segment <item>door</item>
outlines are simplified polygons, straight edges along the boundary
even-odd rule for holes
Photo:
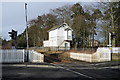
[[[65,43],[65,50],[68,50],[68,43]]]

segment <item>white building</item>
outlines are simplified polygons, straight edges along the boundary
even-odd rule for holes
[[[66,24],[68,23],[63,23],[62,25],[55,27],[54,27],[48,31],[49,33],[49,40],[45,41],[43,41],[43,46],[46,47],[53,47],[57,48],[70,49],[70,41],[72,41],[72,32],[73,30]]]

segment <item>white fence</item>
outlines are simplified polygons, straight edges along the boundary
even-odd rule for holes
[[[22,50],[0,50],[0,63],[16,63],[25,62],[25,58],[28,58],[24,56],[28,53],[25,53],[28,51]],[[28,62],[44,62],[44,55],[40,53],[38,53],[32,50],[30,50],[29,53]]]
[[[111,52],[110,48],[105,47],[101,48],[103,47],[99,48],[98,48],[96,53],[97,57],[98,61],[97,59],[98,62],[107,61],[111,61]]]
[[[44,62],[44,55],[35,51],[31,50],[33,51],[29,51],[29,62]]]
[[[3,63],[16,62],[24,62],[24,50],[0,50],[0,54],[1,58],[0,63],[3,62]]]
[[[120,53],[120,47],[112,47],[112,53]]]
[[[86,53],[76,53],[70,52],[70,57],[74,59],[85,61],[90,62],[98,62],[107,61],[111,61],[111,52],[110,48],[106,48],[104,47],[102,48],[98,48],[96,52],[90,54]]]
[[[70,54],[70,58],[71,58],[84,61],[91,62],[92,60],[92,55],[91,54],[81,53],[75,53],[71,52]]]

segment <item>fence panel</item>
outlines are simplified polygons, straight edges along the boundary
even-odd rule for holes
[[[14,63],[19,62],[24,62],[24,50],[0,50],[0,56],[2,57],[0,61],[0,62],[5,63],[16,62]]]
[[[84,61],[91,62],[92,60],[91,61],[92,57],[92,54],[80,53],[75,53],[71,52],[70,55],[71,58]]]
[[[111,61],[111,52],[110,48],[106,47],[99,47],[97,50],[97,54],[95,55],[100,55],[98,57],[98,61],[101,61],[99,62],[104,61]]]
[[[120,53],[120,47],[112,47],[112,53]]]
[[[44,55],[35,51],[31,50],[29,52],[29,62],[44,62]]]
[[[0,50],[0,63],[15,63],[24,62],[26,57],[24,56],[28,53],[27,52],[26,50]],[[37,51],[29,50],[29,62],[44,62],[44,55],[40,53],[35,52]]]

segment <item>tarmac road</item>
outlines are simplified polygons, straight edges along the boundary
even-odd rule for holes
[[[59,63],[55,64],[51,63],[32,63],[16,64],[3,64],[2,67],[2,80],[119,80],[120,71],[119,64],[115,62],[96,63],[91,63],[81,62],[79,63]]]

